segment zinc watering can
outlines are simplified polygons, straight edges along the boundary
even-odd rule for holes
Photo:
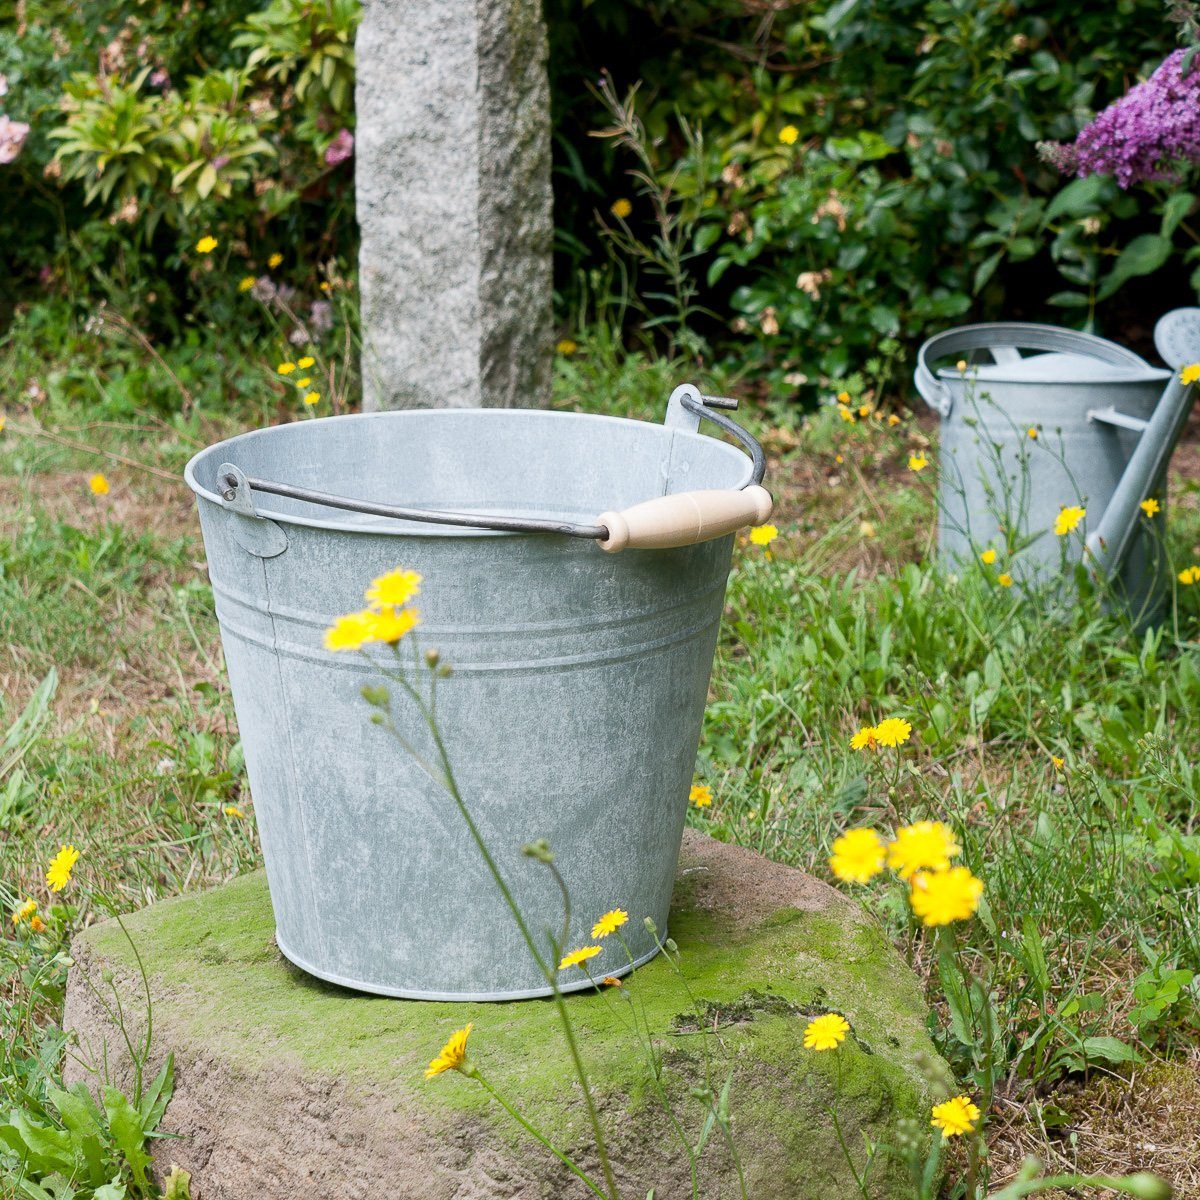
[[[1183,367],[1200,362],[1200,307],[1169,312],[1155,327],[1155,347],[1171,369],[1158,369],[1131,351],[1105,339],[1063,328],[1022,323],[968,325],[934,336],[921,347],[914,379],[921,396],[941,417],[939,500],[939,555],[946,561],[972,559],[988,550],[996,551],[995,569],[1028,586],[1060,573],[1064,561],[1084,560],[1099,572],[1138,624],[1150,623],[1164,612],[1169,569],[1164,543],[1166,469],[1193,404],[1197,385],[1182,383]],[[1056,537],[1055,522],[1064,506],[1084,508],[1086,514],[1072,533]],[[1141,502],[1155,498],[1158,511],[1147,515]]]

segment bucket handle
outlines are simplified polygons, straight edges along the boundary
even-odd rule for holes
[[[689,384],[673,393],[673,401],[697,419],[702,417],[737,438],[750,454],[752,464],[750,480],[742,489],[712,489],[663,495],[618,512],[604,512],[593,525],[514,516],[424,509],[377,504],[249,476],[227,463],[218,470],[219,492],[226,507],[246,515],[258,516],[251,493],[257,491],[326,507],[402,520],[511,532],[551,533],[597,541],[601,548],[612,553],[626,548],[645,549],[673,548],[713,540],[748,525],[763,523],[770,515],[774,500],[760,484],[765,472],[765,454],[754,436],[717,410],[737,408],[737,399],[705,396]]]
[[[1059,327],[1018,322],[967,325],[935,336],[926,341],[920,349],[914,376],[915,385],[925,402],[945,419],[951,414],[955,395],[946,381],[937,378],[930,365],[939,359],[980,349],[1021,348],[1055,352],[1075,352],[1115,365],[1146,367],[1146,362],[1133,352],[1099,337]]]

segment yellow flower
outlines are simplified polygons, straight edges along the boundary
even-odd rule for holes
[[[397,568],[376,578],[366,590],[364,598],[373,608],[402,607],[419,594],[422,577],[418,572]]]
[[[918,473],[923,470],[929,465],[927,458],[923,451],[915,455],[910,455],[908,459],[908,469]]]
[[[945,1139],[973,1132],[975,1128],[975,1123],[980,1117],[980,1109],[967,1096],[958,1096],[933,1107],[931,1124],[940,1130]]]
[[[1006,572],[1002,572],[997,577],[997,583],[1004,588],[1009,588],[1013,586],[1014,581],[1012,575]]]
[[[907,741],[911,733],[912,728],[910,723],[901,718],[887,718],[876,726],[874,731],[876,739],[880,745],[888,747],[897,747]]]
[[[901,419],[897,414],[893,413],[888,415],[887,420],[888,425],[894,427],[900,423]]]
[[[218,245],[218,239],[210,235],[206,235],[197,242],[195,248],[196,252],[202,255],[207,255],[216,249]]]
[[[907,881],[917,872],[924,870],[939,871],[949,867],[951,859],[960,853],[961,849],[952,832],[944,823],[925,820],[899,829],[888,849],[888,864],[900,878]]]
[[[711,787],[701,784],[696,784],[691,787],[689,794],[689,802],[698,808],[702,808],[711,806],[713,797]]]
[[[984,885],[963,865],[931,873],[920,872],[911,879],[910,900],[914,914],[928,927],[947,925],[956,921],[969,919],[977,910]]]
[[[256,278],[251,274],[242,278],[238,286],[240,292],[246,292],[253,288],[256,282]]]
[[[306,376],[295,381],[295,386],[299,389],[303,389],[309,387],[311,384],[311,377]]]
[[[875,538],[877,531],[875,526],[871,521],[862,520],[859,527],[860,535],[869,539]]]
[[[628,921],[628,913],[624,910],[618,908],[610,911],[601,916],[592,927],[591,936],[595,939],[603,938],[614,932]]]
[[[52,892],[61,892],[71,880],[73,868],[80,855],[73,845],[61,845],[59,851],[49,863],[46,876],[46,882]]]
[[[851,883],[866,883],[883,869],[886,854],[883,842],[874,830],[863,828],[848,831],[835,840],[829,862],[833,874],[841,881]]]
[[[88,481],[90,490],[95,495],[100,496],[108,494],[110,490],[110,485],[106,478],[103,474],[97,473],[91,476]]]
[[[322,281],[319,286],[322,292],[327,295],[331,294],[332,290],[332,284],[328,281]]]
[[[1179,573],[1177,577],[1180,583],[1186,585],[1191,585],[1196,583],[1200,583],[1200,565],[1192,565]]]
[[[1027,431],[1027,436],[1032,440],[1037,440],[1038,436],[1038,430],[1034,427],[1030,426]]]
[[[406,608],[398,611],[394,610],[370,614],[370,640],[383,642],[394,645],[419,624],[419,616],[415,609]]]
[[[1181,374],[1181,382],[1185,385],[1189,385],[1200,381],[1200,363],[1194,363],[1183,368]]]
[[[873,410],[871,405],[864,403],[859,406],[858,413],[859,416],[864,418],[870,416]]]
[[[278,374],[284,376],[292,374],[296,369],[296,364],[290,361],[286,361],[279,364],[276,369]]]
[[[270,269],[274,269],[280,266],[283,260],[283,255],[277,252],[270,255],[267,261],[268,266]]]
[[[622,981],[620,978],[613,976],[605,976],[601,982],[604,986],[612,988],[613,987],[619,988],[623,986]]]
[[[570,952],[563,957],[558,967],[560,971],[573,966],[580,966],[601,953],[601,946],[589,946]]]
[[[1147,517],[1152,517],[1159,513],[1161,509],[1159,501],[1155,498],[1151,497],[1144,500],[1140,503],[1140,507]]]
[[[1086,516],[1086,509],[1079,506],[1064,506],[1056,517],[1054,531],[1057,536],[1063,536],[1073,531]]]
[[[851,410],[844,404],[839,404],[838,409],[839,415],[845,423],[852,425],[856,423],[857,419]]]
[[[32,899],[28,899],[25,903],[13,911],[11,918],[14,927],[30,919],[36,914],[38,906],[36,901]]]
[[[0,415],[0,434],[3,433],[6,426],[7,420],[6,416]]]
[[[378,614],[369,611],[346,614],[337,618],[332,626],[324,632],[324,647],[330,651],[357,650],[375,639],[375,620]]]
[[[223,808],[223,813],[226,817],[233,818],[243,818],[244,814],[240,808],[234,805],[228,805]]]
[[[997,556],[995,549],[990,548],[981,553],[980,558],[982,563],[986,565],[991,565],[995,563]]]
[[[632,213],[632,202],[626,198],[619,198],[611,205],[610,210],[613,216],[619,219],[625,219]]]
[[[961,359],[956,362],[956,369],[961,373],[965,373],[968,367],[967,360]]]
[[[786,145],[793,145],[798,139],[799,135],[799,131],[795,125],[787,124],[778,132],[778,138],[780,142]]]
[[[473,1028],[473,1023],[468,1023],[465,1027],[453,1033],[437,1055],[430,1063],[424,1073],[425,1079],[431,1079],[449,1070],[463,1070],[467,1062],[466,1049],[469,1036]]]
[[[844,391],[838,393],[836,398],[838,402],[844,405],[848,405],[851,400],[850,392]]]
[[[778,528],[772,524],[752,527],[749,533],[750,542],[759,546],[769,546],[778,536]]]
[[[834,1050],[845,1038],[850,1029],[849,1023],[838,1013],[827,1013],[813,1019],[806,1026],[803,1043],[806,1048],[818,1051]]]
[[[1058,756],[1052,755],[1050,756],[1052,764],[1056,770],[1061,770],[1065,764],[1065,760]]]
[[[40,916],[35,915],[31,917],[29,922],[31,931],[35,933],[43,933],[46,927]]]
[[[305,394],[302,399],[304,404],[307,406],[315,406],[320,400],[320,394],[314,391],[310,391]]]
[[[874,726],[861,727],[852,737],[850,741],[851,748],[856,750],[867,749],[876,749],[878,745],[877,732]]]
[[[577,344],[573,339],[565,338],[557,342],[556,347],[557,353],[566,356],[574,354],[578,348]]]
[[[315,363],[315,359],[311,356],[305,356],[297,359],[297,366],[301,369],[305,370],[311,368]]]

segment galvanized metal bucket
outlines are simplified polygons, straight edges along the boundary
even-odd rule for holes
[[[991,549],[1019,548],[1012,557],[999,559],[1020,586],[1044,585],[1061,573],[1064,546],[1068,562],[1085,559],[1099,571],[1136,622],[1145,624],[1163,613],[1169,569],[1162,536],[1166,514],[1166,468],[1194,400],[1195,386],[1182,384],[1179,368],[1200,359],[1200,308],[1169,313],[1156,328],[1156,345],[1172,370],[1159,370],[1132,352],[1104,339],[1056,327],[1011,323],[966,326],[931,338],[920,350],[914,381],[921,395],[941,417],[939,496],[939,553],[945,560],[957,563]],[[1064,505],[1087,509],[1079,534],[1064,540],[1052,532]],[[1139,505],[1153,496],[1161,510],[1148,520]]]
[[[521,854],[522,845],[547,838],[574,902],[573,945],[585,944],[594,919],[616,906],[630,913],[623,940],[607,937],[591,975],[622,975],[657,951],[643,918],[665,929],[736,527],[768,516],[761,449],[692,386],[673,394],[664,426],[598,416],[523,410],[404,411],[314,420],[248,433],[201,451],[185,469],[198,506],[230,681],[253,793],[281,952],[300,968],[320,978],[365,991],[412,998],[494,1000],[543,996],[548,990],[451,800],[370,716],[359,690],[380,676],[362,657],[325,651],[322,635],[335,616],[361,607],[365,584],[399,564],[422,573],[420,645],[437,650],[454,673],[438,685],[439,720],[463,795],[534,931],[561,929],[561,896],[547,869]],[[750,453],[697,431],[701,416],[738,435]],[[562,976],[564,991],[590,985],[575,968]],[[420,745],[428,739],[416,715],[405,733]]]

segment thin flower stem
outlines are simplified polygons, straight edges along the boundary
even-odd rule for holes
[[[568,1156],[556,1148],[543,1133],[534,1126],[500,1093],[491,1084],[476,1068],[474,1076],[484,1088],[514,1120],[584,1183],[592,1193],[603,1200],[607,1200],[607,1194]]]

